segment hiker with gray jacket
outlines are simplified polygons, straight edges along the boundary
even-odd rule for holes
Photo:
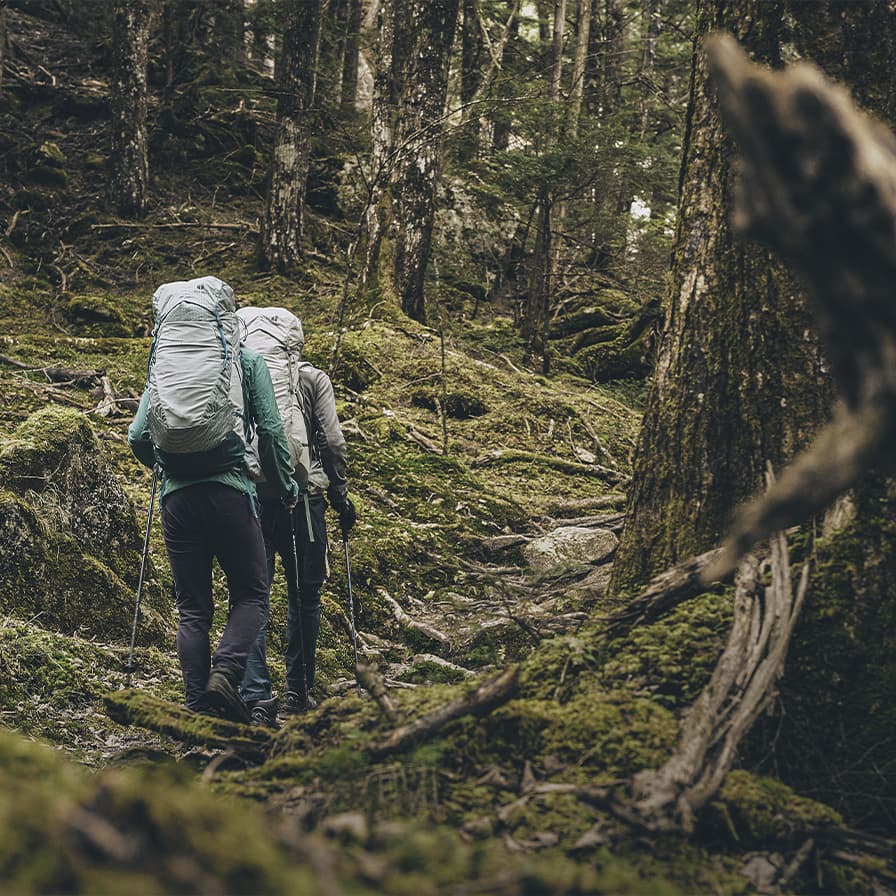
[[[241,308],[237,313],[245,325],[244,343],[257,349],[268,365],[294,461],[294,477],[300,487],[300,498],[293,511],[283,505],[271,484],[260,480],[257,485],[270,580],[274,575],[276,556],[280,556],[287,583],[288,599],[285,659],[285,692],[280,700],[273,698],[266,653],[266,622],[250,652],[240,693],[257,724],[274,725],[277,715],[294,715],[316,705],[310,694],[316,675],[316,648],[320,624],[320,592],[327,573],[327,538],[325,511],[328,504],[337,512],[344,538],[357,521],[354,505],[347,495],[346,442],[339,423],[332,384],[328,375],[301,358],[305,339],[300,320],[284,308]]]
[[[292,508],[299,494],[268,368],[258,354],[240,345],[241,331],[231,287],[214,277],[205,277],[163,285],[153,296],[155,327],[146,388],[127,436],[135,456],[147,466],[160,465],[164,475],[160,499],[164,538],[175,586],[178,614],[177,649],[184,680],[186,706],[193,711],[218,713],[231,720],[247,723],[252,719],[238,692],[249,652],[268,613],[269,589],[268,566],[255,488],[247,466],[246,451],[254,433],[257,460],[266,477],[267,499]],[[215,557],[226,575],[231,609],[213,658],[209,641],[214,612],[212,568]]]

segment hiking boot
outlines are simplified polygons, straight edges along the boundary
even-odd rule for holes
[[[224,718],[230,721],[245,724],[251,724],[252,720],[249,711],[239,695],[238,691],[226,673],[219,669],[212,668],[207,685],[202,697],[210,707]]]
[[[316,708],[317,703],[309,694],[304,700],[300,693],[291,690],[285,692],[280,702],[279,711],[279,716],[288,717],[300,714],[309,710]]]
[[[249,710],[252,722],[254,725],[273,728],[277,728],[277,717],[279,700],[275,697],[270,699],[264,700],[252,701],[246,704]]]

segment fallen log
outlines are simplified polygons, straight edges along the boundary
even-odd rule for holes
[[[189,711],[185,707],[153,696],[136,688],[107,693],[102,699],[108,717],[124,725],[135,725],[167,736],[188,744],[232,751],[238,758],[251,763],[260,763],[266,759],[272,743],[271,734],[264,728],[233,723],[223,719]]]

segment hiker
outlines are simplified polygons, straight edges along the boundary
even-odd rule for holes
[[[325,518],[327,499],[339,517],[344,539],[356,522],[356,510],[347,495],[346,444],[337,416],[333,387],[328,374],[301,359],[305,341],[301,321],[284,308],[241,308],[237,313],[246,326],[245,343],[255,348],[268,364],[294,463],[294,476],[301,490],[299,501],[292,511],[279,500],[277,490],[262,480],[257,483],[269,576],[273,580],[276,556],[280,556],[287,583],[288,596],[285,692],[280,700],[273,698],[266,653],[267,618],[250,653],[240,692],[256,724],[275,725],[277,715],[291,716],[317,705],[310,695],[316,676],[316,648],[320,624],[320,592],[327,573],[327,536]]]
[[[241,328],[231,287],[213,276],[162,285],[153,296],[154,336],[150,354],[147,384],[127,437],[135,456],[147,466],[160,465],[164,475],[160,499],[164,538],[174,581],[179,621],[176,644],[184,681],[187,709],[218,714],[233,721],[249,723],[252,719],[237,690],[245,672],[247,656],[268,613],[269,577],[254,484],[249,474],[246,452],[254,428],[258,462],[266,478],[269,499],[291,508],[299,497],[283,428],[267,366],[258,354],[240,345]],[[210,630],[213,620],[212,564],[215,557],[226,575],[230,599],[230,612],[213,658],[210,654]]]

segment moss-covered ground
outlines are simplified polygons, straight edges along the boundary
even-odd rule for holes
[[[0,138],[8,163],[0,204],[16,224],[5,237],[0,287],[0,356],[0,417],[0,881],[12,893],[366,893],[639,894],[752,893],[759,885],[742,871],[756,853],[790,859],[812,825],[839,822],[831,789],[814,791],[810,775],[799,779],[801,795],[769,775],[769,732],[760,731],[752,763],[763,775],[738,770],[727,779],[695,838],[640,837],[553,785],[609,784],[661,763],[676,743],[679,718],[709,677],[731,621],[730,592],[702,594],[659,621],[607,639],[599,596],[521,577],[519,556],[480,575],[483,539],[538,529],[624,491],[645,385],[641,380],[595,382],[581,376],[581,360],[561,358],[548,378],[531,365],[507,308],[478,309],[431,280],[429,328],[406,319],[388,302],[344,290],[344,222],[309,211],[306,263],[292,279],[257,271],[252,247],[264,148],[272,100],[259,91],[239,110],[226,86],[199,71],[176,116],[153,126],[154,202],[144,225],[118,221],[104,202],[105,161],[96,139],[100,109],[92,92],[68,87],[65,104],[48,90],[23,97],[4,88],[0,114],[12,127],[25,110],[33,127],[18,155]],[[468,694],[512,659],[520,664],[518,691],[483,717],[463,716],[411,748],[376,758],[372,750],[391,730],[374,701],[354,690],[344,567],[332,519],[331,575],[324,587],[317,710],[283,725],[260,756],[203,745],[202,720],[141,718],[147,727],[120,725],[104,707],[103,698],[135,692],[177,704],[181,698],[170,577],[158,523],[151,529],[149,583],[130,683],[126,671],[132,607],[151,480],[127,449],[128,406],[143,390],[151,327],[150,295],[161,282],[209,273],[231,282],[241,304],[283,305],[303,318],[307,358],[331,373],[350,451],[350,490],[360,518],[350,540],[356,619],[374,661],[399,665],[425,653],[480,674],[472,677],[428,659],[388,686],[399,711],[408,722]],[[867,553],[849,541],[831,543],[806,624],[807,645],[845,626],[857,633],[833,657],[839,674],[848,675],[862,631],[843,595],[859,581],[869,602],[862,626],[874,615]],[[871,893],[868,878],[821,863],[799,868],[786,892]],[[559,606],[585,620],[557,637],[514,619],[522,603],[550,588]],[[840,697],[808,647],[798,648],[800,721],[812,717],[804,695],[816,686],[832,707]],[[270,654],[274,689],[281,688],[286,586],[279,571],[272,590]],[[869,686],[856,711],[888,715],[889,665],[882,655],[867,664]],[[101,390],[48,377],[47,367],[102,373],[120,401],[120,412],[100,416]],[[457,639],[448,646],[398,623],[388,598]],[[640,304],[616,287],[592,298],[616,311]],[[843,737],[838,758],[872,749],[888,770],[881,741],[853,744]],[[226,585],[216,570],[217,631],[224,622]],[[890,519],[889,495],[868,498],[881,519]],[[500,590],[501,574],[513,576],[517,590]]]

